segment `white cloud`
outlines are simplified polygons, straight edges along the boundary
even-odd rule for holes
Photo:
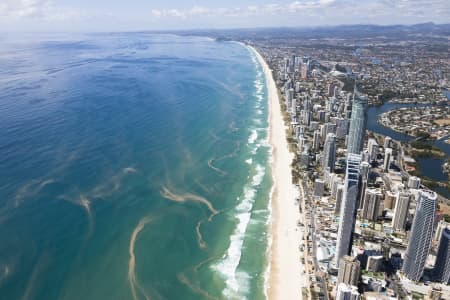
[[[66,8],[56,6],[52,0],[1,0],[0,7],[0,19],[38,19],[50,21],[63,21],[83,18],[87,16],[87,15],[76,9]]]
[[[200,16],[214,16],[237,17],[241,16],[264,15],[290,13],[294,13],[307,10],[324,8],[335,2],[337,0],[312,0],[308,1],[295,1],[291,3],[283,5],[277,4],[253,5],[244,7],[224,8],[211,8],[199,6],[195,6],[189,9],[152,9],[151,14],[155,17],[180,17],[184,18]]]
[[[389,16],[393,17],[400,16],[426,16],[431,21],[435,15],[444,16],[450,16],[450,10],[448,10],[448,0],[340,0],[298,0],[287,4],[269,4],[238,7],[231,7],[217,8],[196,6],[189,9],[155,9],[151,11],[153,17],[158,18],[169,17],[176,18],[209,17],[239,17],[265,15],[300,14],[311,16],[315,15],[323,17],[356,17],[364,19],[364,16]]]

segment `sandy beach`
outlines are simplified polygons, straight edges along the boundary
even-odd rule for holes
[[[272,241],[270,252],[270,263],[267,294],[269,299],[302,299],[301,288],[304,286],[305,280],[303,272],[304,267],[300,260],[300,255],[299,246],[301,242],[301,235],[297,227],[297,223],[300,218],[298,205],[295,204],[295,200],[298,195],[296,188],[291,182],[291,163],[293,158],[293,154],[289,152],[286,136],[286,128],[284,123],[278,96],[277,88],[272,76],[272,72],[262,57],[256,50],[252,48],[262,66],[266,78],[269,106],[269,125],[270,143],[272,147],[272,165],[271,165],[273,181],[272,198],[272,215],[270,229],[270,233]]]

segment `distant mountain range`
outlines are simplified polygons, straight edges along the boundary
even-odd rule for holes
[[[246,37],[254,39],[284,39],[292,37],[299,38],[374,38],[378,37],[389,38],[404,38],[418,36],[422,38],[427,38],[450,37],[450,24],[435,24],[431,22],[411,25],[364,25],[366,24],[354,25],[324,26],[316,27],[282,27],[266,28],[228,29],[206,30],[208,29],[197,30],[175,31],[178,34],[201,35],[213,36],[225,40]]]

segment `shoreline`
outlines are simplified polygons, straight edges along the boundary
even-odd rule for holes
[[[295,203],[299,193],[292,183],[291,163],[294,155],[290,153],[286,137],[286,129],[282,113],[276,85],[273,79],[272,72],[262,56],[252,46],[247,47],[255,54],[262,68],[266,80],[269,114],[269,142],[271,146],[271,158],[270,163],[273,183],[269,202],[271,213],[269,226],[268,259],[268,274],[265,293],[268,299],[302,299],[302,289],[305,285],[305,275],[301,272],[305,269],[300,260],[299,246],[302,242],[300,232],[297,227],[297,223],[300,218],[299,208]]]

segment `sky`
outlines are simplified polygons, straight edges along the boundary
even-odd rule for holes
[[[145,0],[0,0],[0,31],[111,31],[156,30],[203,29],[271,27],[287,26],[299,27],[324,26],[346,24],[413,24],[425,22],[450,23],[449,0],[283,0],[279,1],[273,0],[167,0],[163,1]]]

